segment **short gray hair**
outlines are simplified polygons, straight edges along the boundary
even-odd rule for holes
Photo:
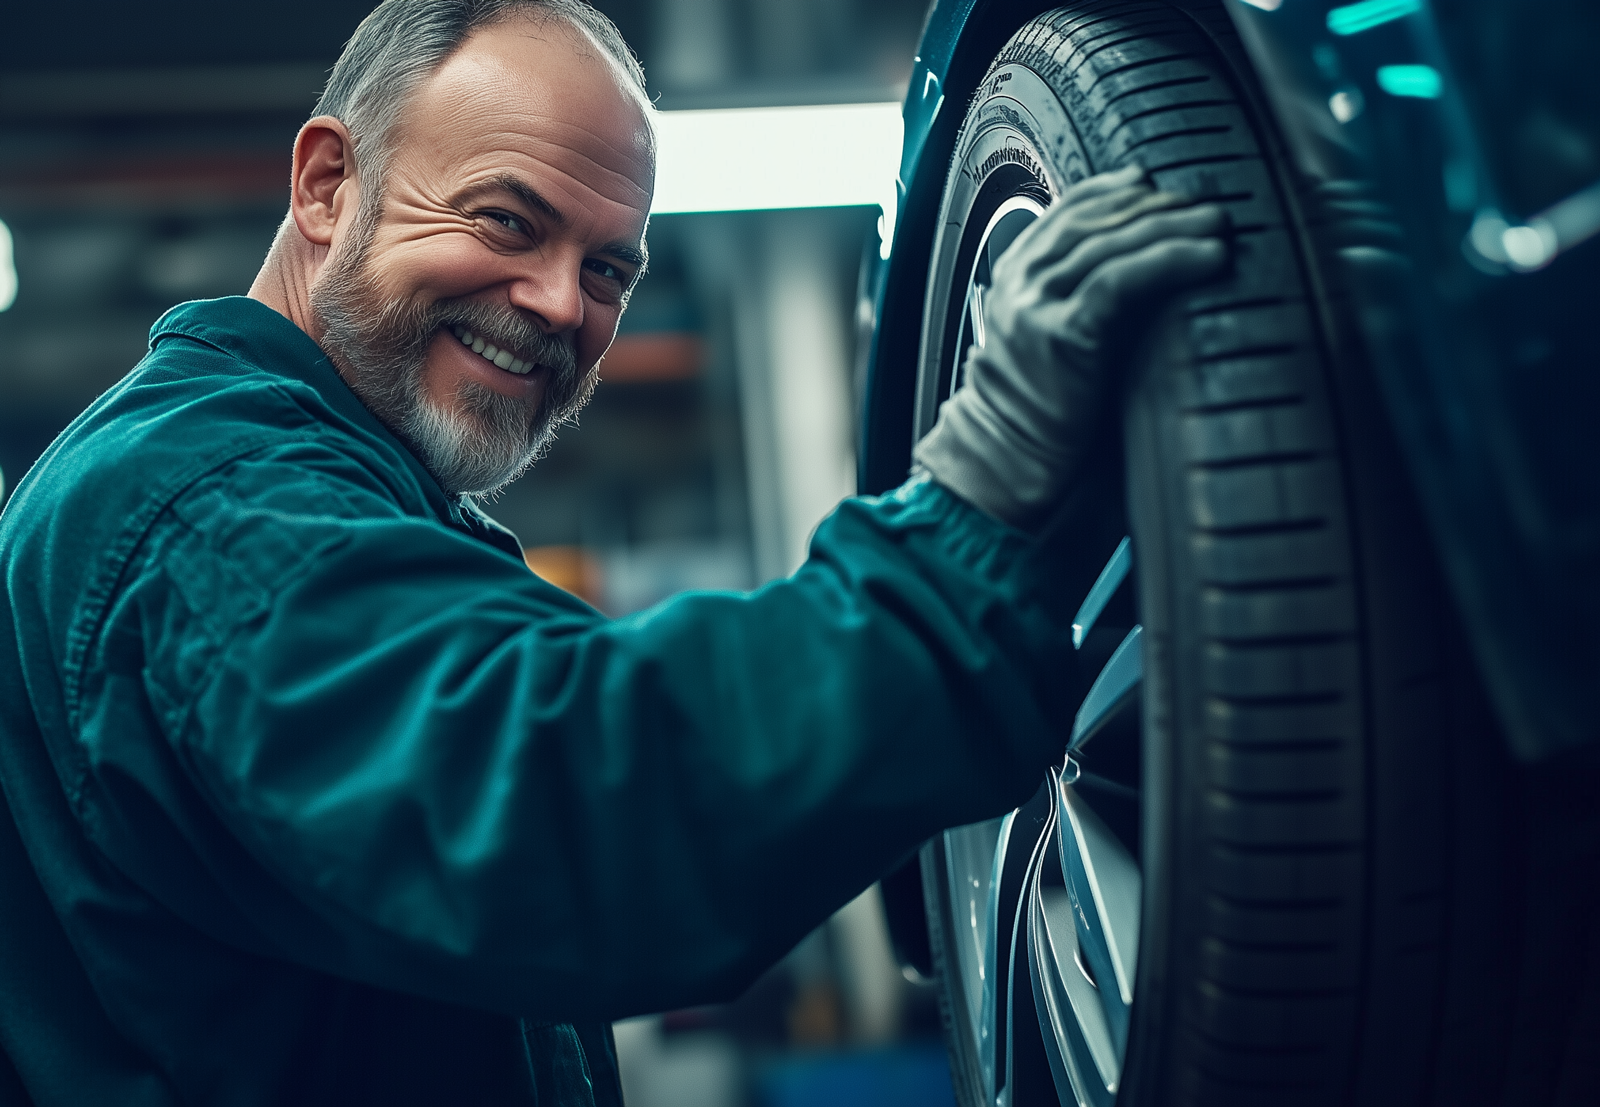
[[[353,138],[363,202],[380,198],[392,147],[391,136],[403,110],[418,86],[439,68],[473,32],[515,16],[564,20],[592,38],[631,80],[646,98],[643,68],[611,20],[583,0],[384,0],[359,26],[340,55],[312,115],[330,115],[344,123]]]

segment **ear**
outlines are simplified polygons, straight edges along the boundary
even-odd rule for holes
[[[300,232],[307,241],[325,247],[329,245],[342,218],[354,211],[358,190],[353,142],[345,124],[330,116],[317,116],[301,127],[294,146],[291,188],[291,213]]]

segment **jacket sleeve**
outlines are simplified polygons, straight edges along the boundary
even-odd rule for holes
[[[1062,751],[1078,676],[1068,634],[1072,606],[1116,535],[1029,537],[992,521],[925,480],[880,499],[847,501],[817,530],[808,561],[791,577],[747,594],[691,593],[612,621],[530,574],[519,561],[435,522],[406,516],[350,462],[311,454],[247,458],[188,491],[151,539],[108,619],[107,637],[142,641],[138,686],[157,735],[144,743],[110,683],[89,684],[81,726],[91,772],[79,809],[92,837],[122,870],[190,923],[226,941],[380,986],[538,1018],[613,1017],[730,997],[814,926],[937,829],[996,815],[1023,801]]]

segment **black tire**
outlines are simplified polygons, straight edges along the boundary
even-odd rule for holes
[[[1108,641],[1085,643],[1084,656],[1103,660],[1129,622],[1143,625],[1142,743],[1131,753],[1104,738],[1105,786],[1083,796],[1142,861],[1143,893],[1137,979],[1120,1079],[1106,1092],[1120,1104],[1298,1104],[1498,1102],[1502,1056],[1495,1005],[1509,1001],[1506,980],[1487,972],[1480,996],[1462,995],[1462,974],[1515,938],[1506,922],[1483,918],[1464,873],[1505,881],[1506,805],[1475,778],[1505,763],[1455,630],[1426,534],[1364,362],[1344,320],[1344,298],[1318,252],[1315,198],[1296,191],[1220,6],[1141,0],[1072,4],[1027,23],[1001,51],[977,91],[955,148],[930,266],[914,433],[930,429],[965,347],[959,289],[975,267],[977,234],[1007,197],[1047,198],[1085,175],[1137,162],[1162,187],[1225,204],[1234,220],[1235,270],[1230,278],[1178,297],[1132,355],[1125,425],[1107,427],[1107,450],[1122,449],[1138,591]],[[1024,900],[1056,864],[1042,844],[1062,818],[1044,792],[1008,826],[997,913],[994,1019],[976,1026],[971,976],[955,953],[968,915],[950,868],[961,838],[936,838],[921,856],[930,935],[957,1092],[962,1107],[993,1104],[1002,1092],[1014,1107],[1072,1098],[1051,1045],[1033,1040]],[[1129,764],[1142,794],[1131,817],[1124,796]]]

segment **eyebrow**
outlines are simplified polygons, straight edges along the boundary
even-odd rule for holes
[[[565,216],[533,187],[512,173],[501,173],[484,180],[467,191],[462,198],[473,199],[499,190],[515,196],[530,208],[559,225],[565,224]],[[637,268],[636,281],[648,267],[648,255],[646,250],[621,241],[615,241],[599,247],[601,251]]]
[[[601,250],[614,256],[623,261],[636,267],[638,271],[637,276],[642,276],[648,267],[648,256],[647,249],[643,249],[621,242],[614,242],[602,246]]]

